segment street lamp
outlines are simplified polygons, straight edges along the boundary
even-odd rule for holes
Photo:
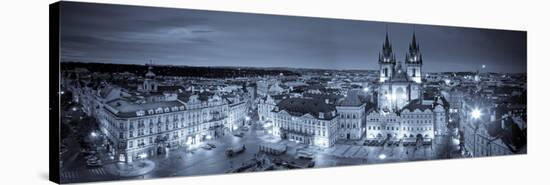
[[[364,87],[363,90],[364,92],[368,92],[369,90],[369,88],[368,87]]]
[[[474,108],[471,113],[471,116],[475,119],[479,119],[482,115],[482,113],[480,109],[478,108]]]
[[[386,157],[386,155],[384,154],[380,154],[378,157],[379,159],[384,160]]]
[[[98,134],[94,131],[92,131],[91,134],[92,137],[97,137]]]

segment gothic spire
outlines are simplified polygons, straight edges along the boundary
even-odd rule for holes
[[[412,40],[409,46],[409,51],[406,55],[406,63],[422,63],[422,55],[420,52],[419,44],[416,39],[416,35],[414,30],[413,33]]]
[[[395,63],[395,55],[394,57],[392,46],[389,39],[389,35],[387,29],[386,31],[385,40],[383,44],[382,51],[383,52],[379,53],[379,62],[382,63]]]

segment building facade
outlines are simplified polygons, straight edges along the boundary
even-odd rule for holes
[[[366,103],[360,100],[356,91],[350,91],[346,96],[346,97],[338,102],[336,107],[338,115],[338,138],[341,140],[357,140],[362,139],[365,132],[366,112]]]
[[[198,95],[191,95],[186,103],[180,100],[171,101],[155,102],[138,104],[122,99],[118,99],[107,103],[104,107],[104,113],[100,120],[101,129],[116,149],[114,151],[119,160],[130,162],[136,159],[162,154],[172,148],[187,147],[195,145],[207,140],[215,138],[220,136],[231,130],[232,126],[230,117],[235,118],[240,116],[231,115],[237,113],[242,110],[232,110],[227,102],[215,94],[206,100],[200,100]],[[247,108],[242,105],[241,109]]]
[[[272,130],[273,135],[299,143],[324,148],[330,147],[334,145],[337,139],[338,123],[335,106],[318,99],[308,98],[288,98],[281,101],[272,111],[272,115],[274,119]]]
[[[421,75],[422,62],[421,55],[416,42],[416,38],[413,34],[413,39],[409,51],[406,55],[405,69],[400,62],[396,62],[395,56],[387,34],[386,32],[386,37],[381,54],[380,52],[378,61],[380,68],[380,84],[378,88],[378,108],[390,111],[397,111],[401,109],[412,100],[421,98]]]
[[[400,62],[396,62],[392,47],[387,34],[382,48],[382,52],[379,54],[380,76],[377,101],[378,105],[376,109],[372,109],[367,112],[366,121],[366,138],[369,140],[380,140],[384,139],[395,140],[415,140],[419,139],[428,140],[432,140],[436,134],[445,134],[447,129],[447,111],[440,99],[427,101],[423,100],[422,79],[422,55],[419,49],[419,45],[416,40],[416,35],[413,34],[412,41],[409,46],[409,49],[405,56],[405,63],[403,67]]]

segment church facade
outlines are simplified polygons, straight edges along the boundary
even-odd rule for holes
[[[421,82],[422,71],[421,73],[422,65],[422,56],[419,50],[419,46],[416,40],[416,36],[413,34],[413,40],[409,48],[409,52],[406,54],[406,58],[404,66],[401,62],[397,62],[387,33],[383,48],[381,53],[380,53],[378,62],[380,67],[380,85],[378,91],[379,94],[378,99],[378,108],[390,112],[394,112],[400,110],[412,100],[421,98],[422,93],[421,88],[422,80]]]
[[[405,55],[405,59],[404,63],[397,61],[387,32],[386,37],[378,59],[380,76],[377,100],[377,107],[368,111],[366,121],[366,138],[369,140],[377,139],[402,140],[416,140],[418,139],[429,140],[433,139],[435,135],[443,134],[446,126],[446,110],[440,97],[428,100],[424,100],[422,86],[422,68],[423,62],[422,55],[419,44],[414,33],[408,51]]]

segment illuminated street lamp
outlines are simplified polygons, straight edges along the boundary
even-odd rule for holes
[[[369,88],[368,87],[364,87],[363,90],[364,92],[368,92],[369,90]]]
[[[482,115],[482,113],[480,109],[478,108],[474,108],[471,113],[472,118],[477,119],[479,119]]]
[[[92,131],[91,134],[92,137],[97,137],[99,135],[94,131]]]
[[[379,159],[384,160],[386,157],[386,155],[384,154],[380,154],[378,157]]]
[[[248,116],[246,116],[245,119],[246,121],[250,121],[252,119]]]

